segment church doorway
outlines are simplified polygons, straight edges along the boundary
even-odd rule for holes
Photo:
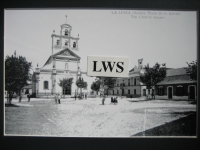
[[[71,86],[65,86],[67,87],[63,87],[63,95],[71,95]]]

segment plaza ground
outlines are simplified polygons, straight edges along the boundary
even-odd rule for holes
[[[20,104],[16,98],[12,100],[13,105],[18,107],[5,107],[5,135],[20,135],[43,136],[81,137],[123,137],[146,136],[195,136],[196,130],[196,121],[193,116],[193,125],[187,124],[184,128],[187,132],[187,134],[178,133],[183,131],[176,130],[170,131],[173,127],[179,128],[174,122],[192,115],[196,114],[196,104],[189,104],[188,101],[158,100],[152,100],[148,101],[138,98],[132,99],[128,98],[118,99],[118,105],[110,104],[110,98],[106,98],[105,105],[102,105],[101,98],[91,98],[80,100],[76,100],[71,98],[61,99],[61,104],[55,104],[55,99],[32,99],[29,103],[25,97]],[[168,127],[164,131],[157,128],[168,125]],[[152,134],[148,134],[152,130],[155,132]],[[158,134],[154,131],[160,131],[161,134]],[[167,130],[169,134],[164,134]],[[170,129],[169,124],[173,125]],[[183,121],[181,125],[185,124]]]

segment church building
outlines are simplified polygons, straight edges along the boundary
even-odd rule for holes
[[[91,77],[86,76],[86,72],[82,72],[80,67],[80,63],[81,57],[76,54],[75,51],[78,52],[79,50],[78,43],[79,39],[80,39],[78,34],[77,37],[73,37],[72,34],[72,26],[68,24],[67,25],[67,22],[59,26],[61,27],[60,32],[60,34],[56,34],[54,29],[52,36],[51,34],[52,42],[52,53],[47,60],[43,67],[39,68],[38,65],[33,74],[32,79],[32,90],[34,97],[38,97],[46,95],[53,95],[57,94],[66,95],[72,95],[76,94],[80,92],[80,90],[77,86],[76,87],[76,82],[80,77],[84,79],[84,81],[88,81],[86,80]],[[65,78],[73,78],[73,82],[71,86],[72,87],[67,87],[59,86],[60,80],[64,79]],[[90,86],[87,82],[88,86],[81,91],[85,93],[90,91]],[[66,18],[67,20],[67,15]]]

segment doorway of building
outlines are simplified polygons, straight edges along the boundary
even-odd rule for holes
[[[169,87],[168,90],[168,99],[172,99],[172,87]]]
[[[189,89],[189,99],[195,99],[195,87],[194,86],[190,86]]]
[[[143,96],[146,96],[146,89],[143,89]]]
[[[63,95],[71,95],[71,86],[67,86],[63,88]]]

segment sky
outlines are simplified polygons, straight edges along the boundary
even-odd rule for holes
[[[180,11],[136,10],[124,10],[104,9],[100,10],[90,9],[13,9],[6,9],[4,19],[5,26],[4,33],[4,56],[12,55],[16,49],[17,55],[26,56],[27,61],[31,62],[34,70],[38,62],[40,68],[42,67],[52,53],[52,40],[51,35],[54,29],[56,34],[60,34],[60,25],[66,23],[66,14],[67,16],[67,23],[72,26],[72,36],[77,37],[79,33],[80,40],[78,44],[79,46],[79,51],[73,51],[81,57],[81,61],[80,66],[83,72],[87,70],[87,55],[115,56],[130,57],[130,64],[129,69],[132,69],[136,65],[138,65],[138,59],[143,58],[143,65],[149,64],[152,67],[156,62],[161,63],[166,63],[167,68],[179,68],[187,66],[186,62],[197,60],[197,15],[195,11]]]

